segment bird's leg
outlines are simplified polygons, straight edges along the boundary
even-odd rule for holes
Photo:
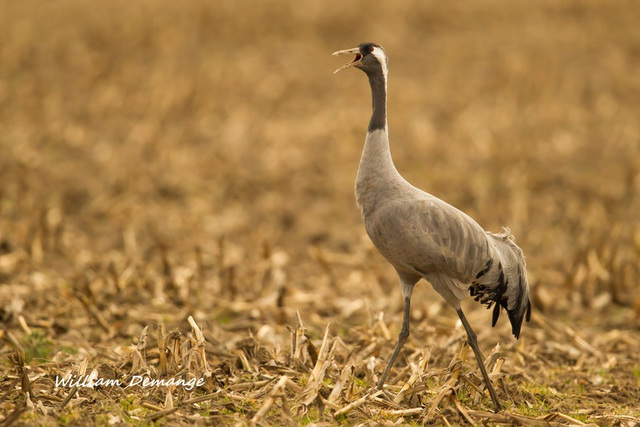
[[[492,383],[488,375],[484,362],[484,358],[478,344],[476,336],[460,307],[456,311],[466,331],[468,338],[468,343],[473,350],[477,360],[480,369],[488,390],[494,406],[494,410],[496,413],[500,412],[502,408]]]
[[[399,334],[398,342],[382,376],[377,387],[378,390],[382,390],[385,382],[396,359],[410,334],[410,296],[405,295],[404,298],[403,317],[403,321],[402,328]]]

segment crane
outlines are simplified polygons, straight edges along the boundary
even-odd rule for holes
[[[506,310],[515,338],[519,338],[523,319],[530,320],[531,302],[524,255],[507,227],[500,233],[486,232],[478,223],[465,213],[438,198],[411,185],[398,172],[391,157],[386,106],[388,62],[385,50],[377,43],[362,43],[356,48],[337,51],[332,55],[353,54],[356,58],[334,72],[353,67],[361,70],[368,76],[372,97],[372,113],[357,174],[355,188],[356,200],[361,212],[367,234],[383,257],[394,267],[399,277],[403,298],[403,321],[396,346],[378,384],[378,390],[382,389],[398,355],[410,335],[410,302],[414,287],[421,278],[426,279],[450,307],[454,309],[466,331],[468,344],[472,348],[496,412],[502,409],[494,388],[489,378],[475,334],[461,308],[461,301],[469,296],[493,310],[492,326],[494,327],[502,310]]]

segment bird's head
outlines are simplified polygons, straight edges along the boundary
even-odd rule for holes
[[[369,42],[360,44],[357,48],[342,50],[333,53],[333,55],[354,54],[355,58],[350,62],[335,71],[334,74],[344,69],[351,67],[355,67],[363,71],[369,75],[377,73],[382,73],[386,75],[387,71],[387,57],[383,48],[378,44]]]

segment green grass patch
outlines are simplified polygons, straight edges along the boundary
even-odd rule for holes
[[[348,424],[348,419],[347,414],[341,414],[337,416],[336,415],[335,420],[340,424]]]
[[[361,390],[369,389],[370,385],[366,380],[362,378],[354,377],[353,380],[354,385],[358,386]]]
[[[308,411],[299,421],[301,426],[302,425],[306,425],[320,421],[319,420],[319,413],[317,408],[315,407],[310,407],[309,409],[308,407]]]
[[[25,352],[25,361],[28,363],[35,359],[43,361],[49,360],[54,350],[54,346],[51,340],[44,336],[38,331],[34,331],[29,335],[28,335],[23,345]]]
[[[134,395],[130,395],[126,397],[123,397],[120,401],[120,405],[123,411],[130,411],[136,408],[137,404],[136,399]]]

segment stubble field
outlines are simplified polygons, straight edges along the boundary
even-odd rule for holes
[[[176,424],[343,425],[484,423],[638,425],[640,412],[640,3],[630,1],[480,2],[267,2],[38,2],[0,2],[0,421],[10,424]],[[380,256],[365,235],[352,187],[371,109],[366,77],[353,70],[332,74],[346,60],[329,54],[366,41],[382,43],[390,57],[389,114],[392,151],[398,169],[409,181],[469,213],[488,231],[509,226],[526,254],[534,305],[532,322],[524,325],[520,341],[514,341],[505,315],[493,330],[490,312],[471,300],[463,306],[484,350],[504,411],[495,415],[456,315],[425,282],[419,284],[412,300],[412,333],[382,394],[374,387],[393,349],[401,323],[401,295],[395,272]],[[131,384],[135,378],[201,380],[201,387]],[[68,375],[121,382],[92,388],[55,383]]]

